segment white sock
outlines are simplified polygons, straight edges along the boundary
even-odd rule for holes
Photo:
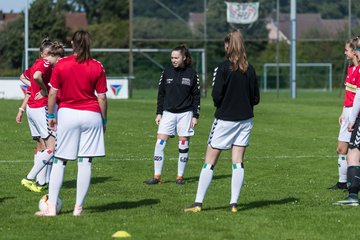
[[[244,177],[244,171],[243,164],[241,163],[237,163],[232,165],[232,172],[231,191],[231,197],[230,204],[235,203],[239,202],[238,201],[243,183]]]
[[[37,181],[45,183],[46,169],[43,171],[42,171],[44,168],[47,162],[53,157],[53,153],[51,150],[47,149],[37,155],[34,165],[30,171],[27,176],[27,179],[34,179],[37,177],[40,179]],[[41,175],[40,173],[41,171]]]
[[[50,178],[49,187],[49,194],[48,192],[49,197],[48,202],[51,204],[56,205],[56,204],[59,194],[63,181],[65,168],[66,166],[66,161],[64,161],[60,160],[56,158],[54,160]]]
[[[213,166],[209,164],[204,164],[200,174],[197,192],[195,202],[200,203],[202,203],[206,194],[207,191],[211,183],[213,175]]]
[[[347,171],[348,163],[347,165],[346,155],[339,155],[338,160],[338,162],[339,182],[344,183],[348,182],[347,181]]]
[[[47,164],[46,167],[46,181],[45,179],[46,184],[48,184],[50,180],[50,176],[52,168],[52,164],[53,164],[52,162],[53,160]]]
[[[180,177],[181,177],[185,174],[184,173],[188,160],[189,142],[190,141],[183,140],[181,142],[180,140],[178,146],[179,148],[178,168],[178,172],[177,176]]]
[[[157,176],[161,176],[164,160],[164,149],[166,145],[166,141],[165,141],[161,139],[157,139],[156,146],[155,144],[154,159],[154,175]]]
[[[86,196],[88,192],[91,180],[91,163],[92,159],[90,158],[79,158],[78,161],[78,173],[77,178],[76,199],[76,206],[83,206],[85,199]]]

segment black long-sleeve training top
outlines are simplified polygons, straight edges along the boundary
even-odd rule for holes
[[[243,74],[239,69],[236,71],[231,71],[231,62],[227,59],[217,67],[214,72],[212,96],[214,104],[216,108],[215,117],[222,120],[231,121],[239,121],[248,119],[254,117],[253,107],[259,103],[260,97],[259,87],[255,69],[249,64],[247,71]]]
[[[181,113],[189,111],[193,111],[193,117],[199,118],[200,108],[200,88],[199,79],[197,74],[195,70],[190,67],[181,68],[167,67],[163,72],[160,79],[159,84],[157,104],[157,114],[162,114],[165,110],[174,113]]]

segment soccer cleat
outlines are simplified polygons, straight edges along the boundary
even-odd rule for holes
[[[35,181],[31,180],[25,178],[21,180],[21,185],[25,187],[30,190],[31,190],[31,188],[34,183],[34,182]]]
[[[84,211],[82,207],[80,206],[75,205],[73,212],[73,216],[79,216],[83,215]]]
[[[161,184],[161,183],[160,179],[156,178],[155,178],[142,182],[146,185],[152,185]]]
[[[335,203],[333,204],[336,205],[343,205],[354,206],[358,206],[359,204],[359,199],[356,197],[351,197],[349,196],[343,200],[338,201]]]
[[[41,185],[36,182],[37,183],[33,183],[29,189],[33,192],[42,192],[42,191],[47,189],[48,188],[47,184]]]
[[[345,183],[337,182],[334,186],[328,187],[328,190],[339,190],[339,189],[343,190],[347,190],[347,183]]]
[[[231,203],[229,206],[229,211],[233,213],[234,213],[238,212],[238,208],[237,203]]]
[[[35,215],[41,217],[52,217],[57,215],[56,212],[56,206],[51,204],[48,204],[47,210],[46,208],[45,210],[36,212]]]
[[[191,205],[191,206],[184,209],[184,212],[195,212],[193,213],[200,212],[202,209],[202,203],[199,203],[195,202],[195,203]]]
[[[183,178],[183,177],[178,176],[176,180],[176,184],[180,185],[184,185],[186,183],[184,179]]]

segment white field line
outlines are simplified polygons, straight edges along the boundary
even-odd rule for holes
[[[250,160],[253,159],[301,159],[310,158],[308,159],[315,158],[336,158],[336,155],[320,156],[312,155],[292,156],[284,155],[281,155],[277,156],[251,156],[246,158]],[[136,157],[132,158],[113,158],[99,159],[99,161],[152,161],[152,157],[147,157],[141,158]],[[5,163],[18,163],[33,162],[33,159],[23,160],[18,160],[0,159],[0,164]],[[191,159],[202,159],[205,157],[203,156],[190,156]],[[166,158],[166,160],[175,161],[179,159],[174,157],[169,157],[171,158]]]

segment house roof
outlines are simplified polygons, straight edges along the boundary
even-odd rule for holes
[[[67,12],[69,13],[65,13],[65,26],[69,28],[73,31],[75,31],[81,29],[86,29],[88,25],[87,19],[86,17],[86,13],[74,12]]]

